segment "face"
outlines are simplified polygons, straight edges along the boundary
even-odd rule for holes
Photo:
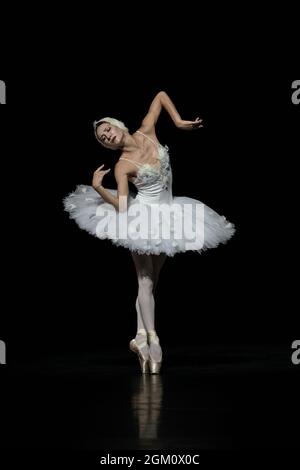
[[[96,131],[97,137],[99,141],[104,147],[112,149],[116,149],[120,147],[123,141],[124,137],[124,131],[118,127],[105,122],[98,126]]]

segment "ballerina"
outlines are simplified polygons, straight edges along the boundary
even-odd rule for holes
[[[200,253],[204,250],[217,247],[221,243],[226,243],[236,231],[234,225],[202,202],[186,196],[180,197],[172,195],[172,171],[168,148],[160,144],[156,135],[156,125],[162,109],[166,110],[177,128],[184,130],[195,130],[203,127],[202,120],[198,117],[193,121],[183,120],[166,92],[161,91],[155,97],[138,130],[130,134],[124,123],[114,118],[106,117],[94,122],[95,136],[102,146],[114,150],[121,149],[122,153],[114,167],[114,174],[117,184],[117,189],[110,189],[103,186],[103,179],[112,168],[105,169],[103,163],[93,174],[92,185],[80,185],[63,200],[65,209],[81,228],[100,239],[108,239],[117,246],[122,246],[131,252],[137,275],[138,289],[135,306],[137,314],[137,332],[135,338],[130,341],[129,346],[138,356],[142,373],[160,373],[162,362],[162,351],[160,341],[155,328],[155,301],[154,296],[160,273],[167,257],[190,250]],[[129,181],[137,188],[137,194],[133,193],[129,187]]]

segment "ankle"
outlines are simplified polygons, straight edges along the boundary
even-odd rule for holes
[[[147,337],[149,342],[152,343],[159,344],[159,338],[156,332],[156,330],[149,330],[147,333]]]
[[[143,328],[141,328],[137,330],[137,335],[142,335],[146,336],[147,334],[146,330]]]
[[[153,337],[157,336],[156,330],[154,328],[153,330],[149,330],[147,331],[147,335],[151,337],[153,336]]]

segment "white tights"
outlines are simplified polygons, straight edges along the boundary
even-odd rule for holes
[[[145,340],[145,336],[138,333],[138,330],[142,329],[151,334],[151,333],[155,332],[155,305],[154,294],[158,281],[160,271],[167,256],[165,254],[155,255],[140,255],[132,251],[132,255],[137,274],[138,284],[138,295],[136,300],[137,322],[137,331],[136,340],[137,344],[142,344]],[[146,344],[141,350],[142,353],[146,358],[148,354],[155,361],[161,361],[162,353],[160,345],[153,341],[149,341],[149,350]]]

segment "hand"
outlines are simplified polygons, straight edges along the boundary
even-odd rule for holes
[[[198,117],[197,117],[195,121],[180,120],[176,125],[179,129],[186,130],[194,130],[200,128],[204,126],[201,124],[203,120]]]
[[[94,172],[93,177],[92,185],[94,189],[95,189],[102,185],[102,182],[104,175],[110,171],[110,168],[106,170],[101,170],[102,167],[103,169],[104,164],[103,164]]]

